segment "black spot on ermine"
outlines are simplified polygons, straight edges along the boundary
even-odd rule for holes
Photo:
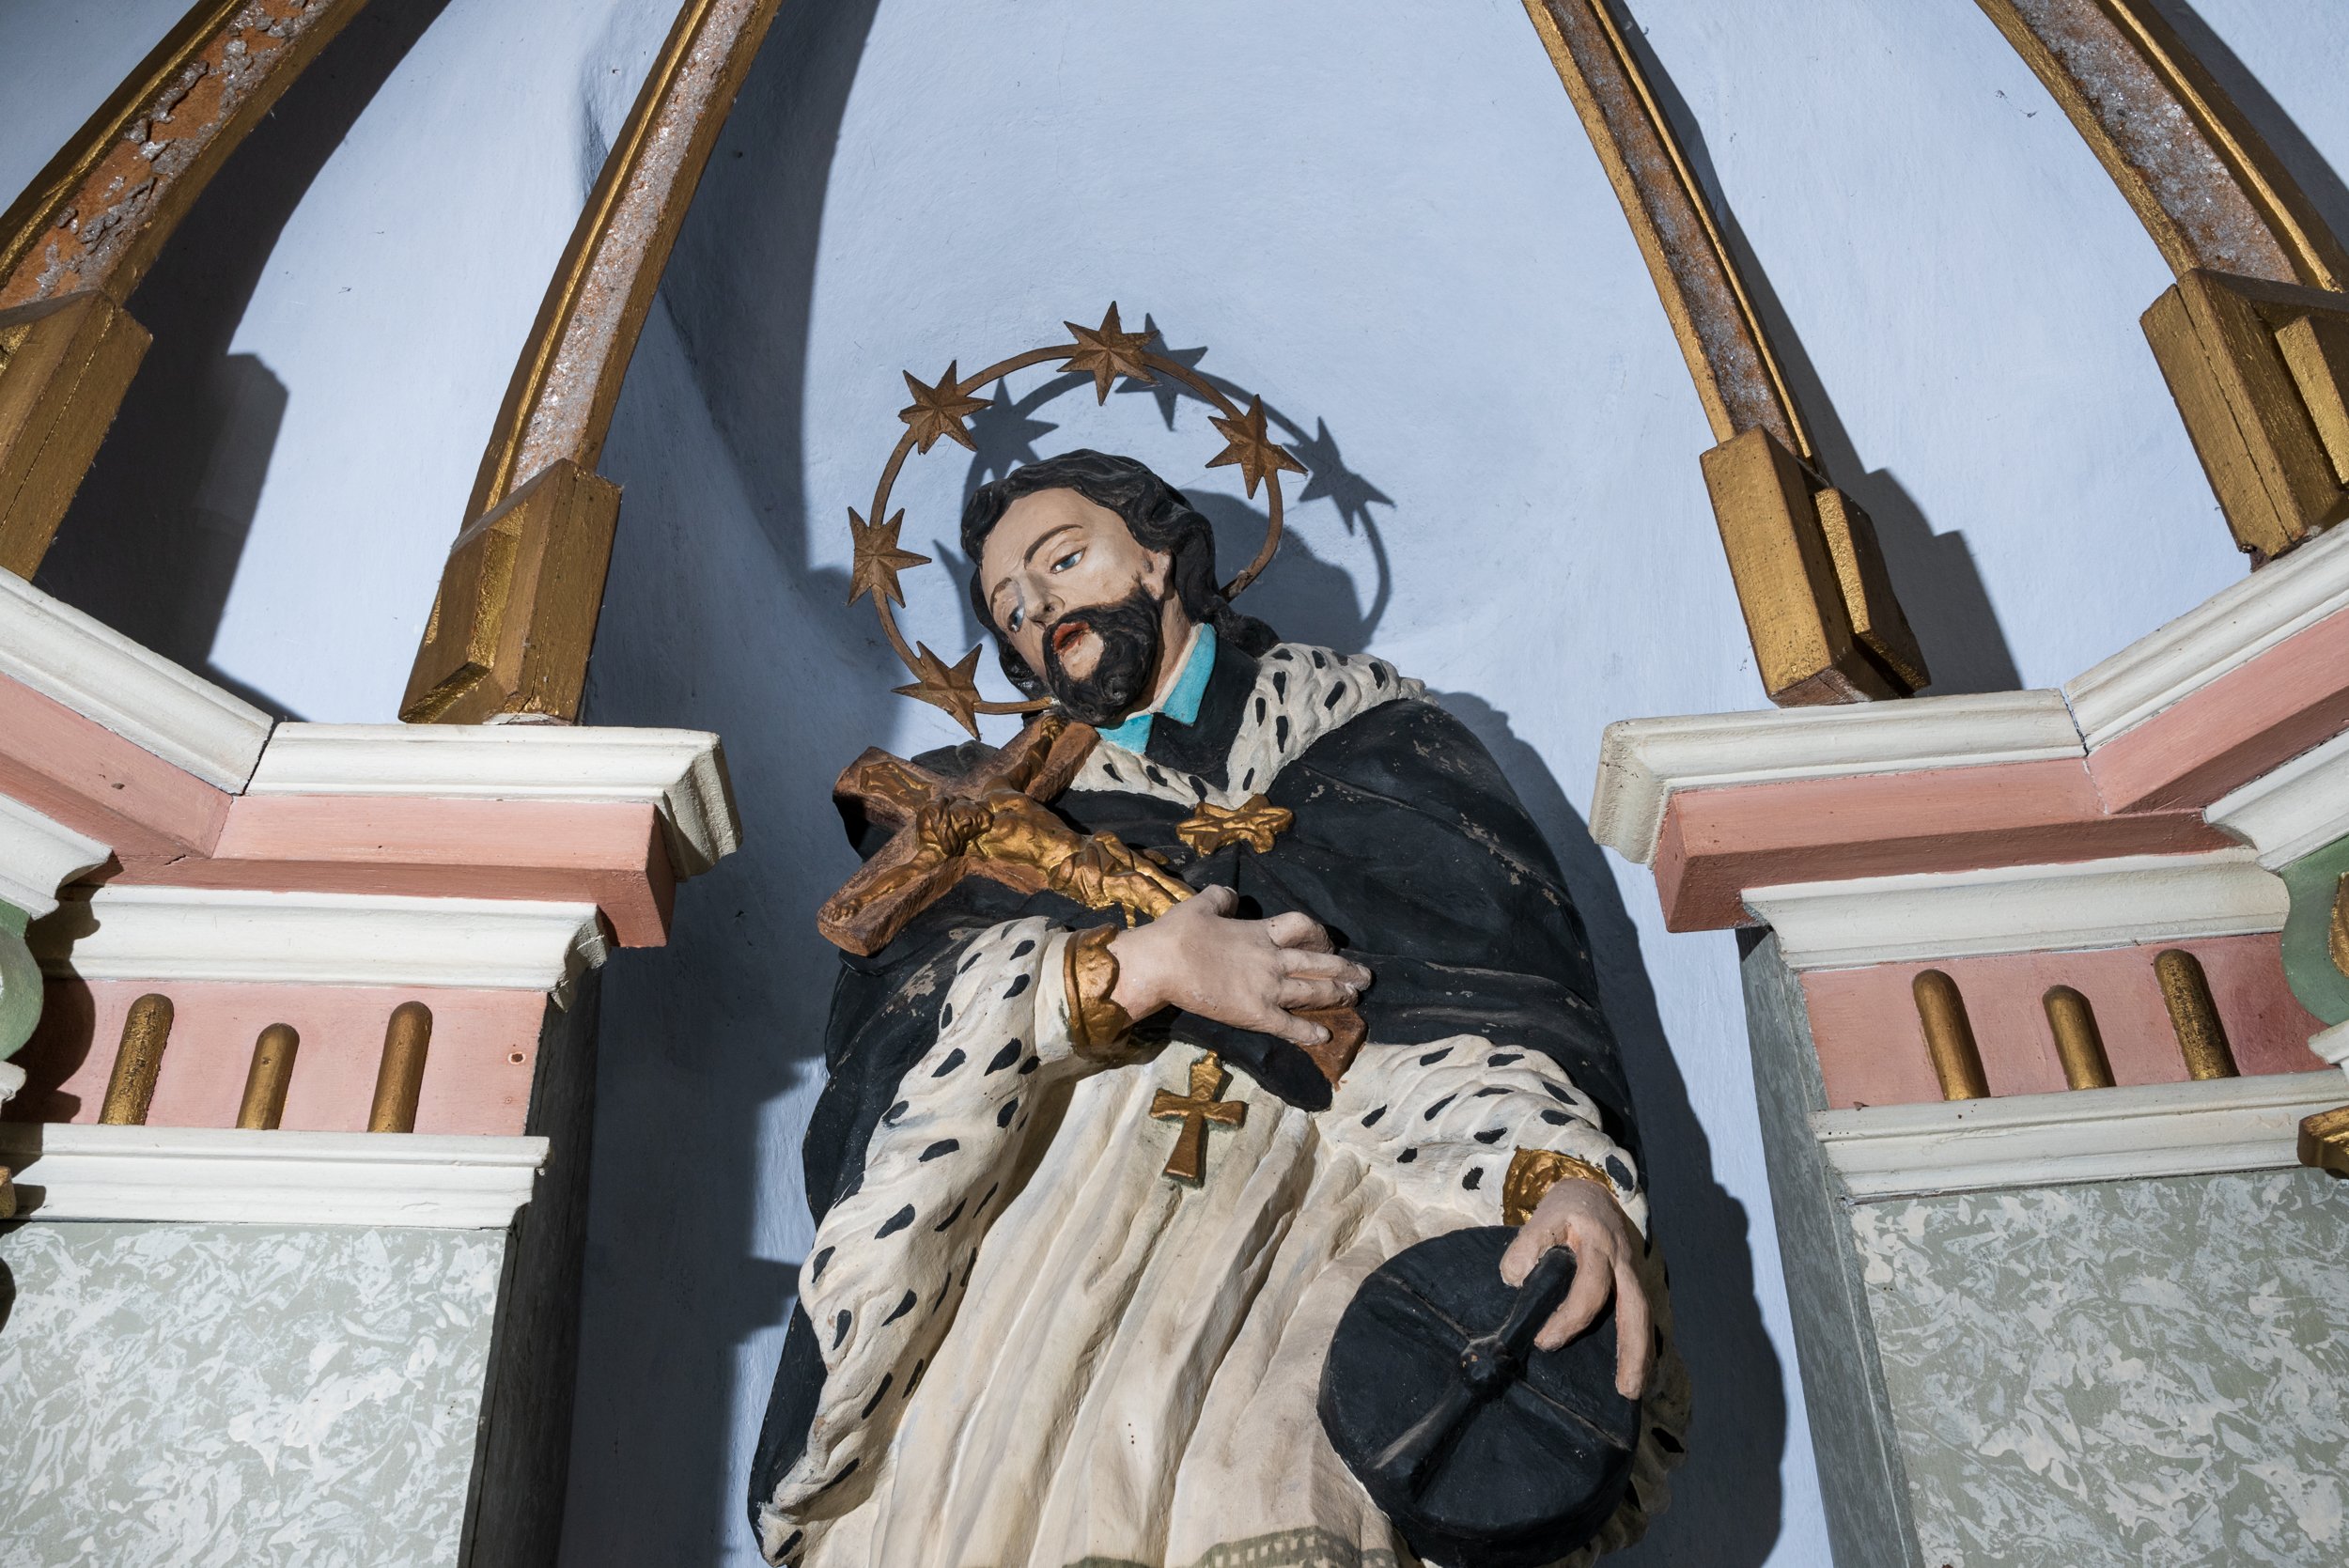
[[[1022,957],[1034,950],[1035,944],[1033,939],[1022,939],[1015,948],[1010,955],[1013,959]]]
[[[841,1345],[850,1327],[852,1316],[850,1311],[843,1309],[837,1315],[832,1343],[835,1350]]]
[[[1457,1096],[1448,1094],[1428,1107],[1423,1112],[1423,1119],[1431,1120],[1451,1103]]]
[[[933,1073],[933,1078],[942,1078],[962,1065],[966,1059],[965,1051],[958,1048],[952,1050]]]
[[[1483,1130],[1474,1135],[1475,1141],[1483,1144],[1490,1145],[1499,1141],[1505,1134],[1505,1128],[1496,1127]]]
[[[818,1251],[809,1262],[809,1278],[811,1281],[818,1280],[833,1255],[834,1248],[828,1247]]]
[[[1375,1126],[1383,1116],[1389,1107],[1382,1105],[1365,1115],[1361,1120],[1361,1126],[1368,1127]]]
[[[1033,976],[1023,973],[1016,977],[1004,993],[1004,1001],[1016,998],[1024,992],[1032,982]]]
[[[916,1212],[911,1203],[904,1206],[888,1219],[876,1233],[875,1239],[882,1239],[910,1226],[916,1217]]]
[[[998,1111],[997,1118],[999,1128],[1007,1127],[1017,1111],[1019,1100],[1015,1096],[1005,1102]]]
[[[915,1292],[909,1290],[905,1294],[898,1304],[884,1321],[884,1326],[910,1312],[917,1303],[918,1297]]]
[[[1463,1176],[1462,1185],[1465,1189],[1475,1190],[1481,1187],[1483,1172],[1480,1168],[1471,1168]]]
[[[868,1419],[886,1395],[892,1384],[894,1374],[885,1373],[871,1397],[860,1412],[861,1419]]]
[[[950,1213],[933,1226],[934,1232],[941,1233],[947,1230],[961,1217],[967,1199],[958,1201]]]
[[[1445,1047],[1422,1056],[1419,1060],[1421,1065],[1431,1065],[1442,1061],[1450,1054],[1453,1048]]]
[[[1021,1040],[1015,1038],[1000,1049],[990,1060],[986,1070],[990,1075],[1008,1067],[1019,1059],[1023,1044]]]
[[[954,1152],[959,1147],[958,1141],[952,1139],[945,1139],[934,1142],[926,1148],[919,1157],[919,1162],[926,1162]]]

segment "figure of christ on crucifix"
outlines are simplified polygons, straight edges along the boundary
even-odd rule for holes
[[[1217,589],[1211,527],[1181,494],[1134,460],[1082,450],[1032,464],[976,491],[962,520],[972,598],[1014,683],[1052,706],[1000,753],[974,742],[908,764],[871,751],[843,776],[839,803],[866,865],[819,920],[847,955],[826,1032],[829,1079],[805,1140],[806,1188],[818,1222],[753,1472],[752,1513],[768,1560],[808,1568],[1070,1568],[1076,1564],[1407,1564],[1421,1560],[1315,1416],[1332,1336],[1367,1277],[1408,1248],[1477,1227],[1516,1226],[1490,1288],[1516,1288],[1553,1248],[1572,1252],[1572,1286],[1533,1336],[1536,1357],[1612,1328],[1609,1396],[1629,1400],[1628,1467],[1565,1561],[1582,1562],[1639,1537],[1682,1447],[1688,1390],[1670,1342],[1631,1111],[1581,931],[1553,857],[1481,743],[1386,662],[1280,641]]]

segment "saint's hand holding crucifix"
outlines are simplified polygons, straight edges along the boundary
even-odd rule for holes
[[[819,1220],[754,1474],[754,1515],[769,1560],[809,1567],[1411,1562],[1411,1547],[1333,1448],[1315,1409],[1333,1333],[1366,1277],[1414,1245],[1476,1227],[1520,1227],[1478,1288],[1514,1288],[1551,1248],[1572,1251],[1574,1286],[1532,1333],[1537,1356],[1612,1324],[1611,1397],[1631,1401],[1621,1466],[1573,1561],[1635,1539],[1661,1498],[1686,1417],[1686,1386],[1670,1353],[1629,1108],[1581,933],[1553,858],[1486,753],[1469,732],[1382,660],[1279,642],[1217,589],[1208,522],[1139,462],[1083,451],[1034,464],[976,491],[962,522],[973,599],[1015,683],[1053,706],[1005,753],[971,744],[910,766],[872,752],[843,781],[843,809],[868,866],[825,910],[825,932],[849,949],[827,1031],[830,1079],[806,1138],[807,1190]]]

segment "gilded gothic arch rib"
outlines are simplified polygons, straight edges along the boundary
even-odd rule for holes
[[[2144,313],[2142,324],[2237,543],[2262,564],[2349,515],[2349,256],[2263,139],[2149,0],[1977,0],[1982,8],[2039,76],[2120,188],[2179,280]]]
[[[178,225],[233,151],[367,0],[199,0],[0,216],[0,568],[31,579],[95,456],[151,339],[123,306]]]
[[[591,191],[519,360],[440,586],[402,703],[401,717],[411,722],[477,723],[506,714],[568,722],[577,718],[616,526],[621,489],[594,472],[636,342],[700,176],[781,0],[686,0]]]
[[[1930,682],[1923,658],[1892,589],[1869,519],[1825,476],[1778,357],[1691,168],[1607,0],[1525,0],[1526,8],[1577,108],[1635,234],[1718,442],[1701,461],[1764,685],[1775,704],[1799,706],[1910,695]]]

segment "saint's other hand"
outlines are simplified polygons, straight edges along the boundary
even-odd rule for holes
[[[1637,1399],[1645,1389],[1652,1353],[1650,1307],[1635,1267],[1639,1243],[1626,1216],[1610,1194],[1592,1182],[1566,1178],[1550,1187],[1503,1254],[1501,1270],[1504,1283],[1520,1286],[1541,1255],[1556,1245],[1570,1248],[1578,1265],[1567,1296],[1535,1336],[1536,1348],[1554,1351],[1591,1327],[1611,1296],[1616,1298],[1617,1389],[1625,1397]]]
[[[1318,1044],[1330,1037],[1324,1027],[1295,1016],[1298,1011],[1351,1005],[1371,983],[1371,970],[1332,952],[1331,940],[1320,925],[1301,913],[1288,912],[1263,921],[1234,918],[1238,897],[1230,888],[1214,886],[1177,905],[1152,923],[1120,933],[1110,947],[1120,967],[1113,1000],[1138,1021],[1172,1005],[1224,1024],[1271,1034],[1300,1046]]]

